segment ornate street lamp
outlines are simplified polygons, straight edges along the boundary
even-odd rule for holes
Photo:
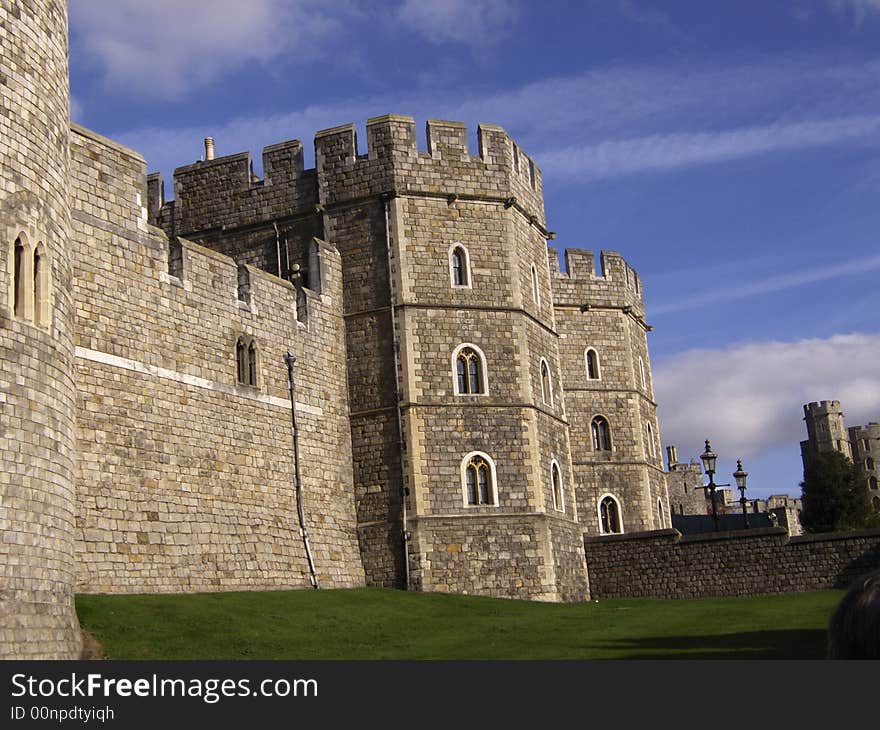
[[[717,455],[712,451],[709,439],[705,439],[705,452],[700,456],[705,472],[709,479],[709,483],[703,487],[704,491],[708,490],[710,494],[711,508],[714,524],[714,528],[717,532],[719,528],[719,522],[717,512],[717,507],[715,497],[715,491],[717,486],[723,486],[714,484],[714,477],[717,459]]]
[[[748,473],[742,469],[742,459],[737,459],[737,470],[733,473],[737,486],[741,493],[740,503],[741,503],[744,521],[744,526],[747,530],[749,527],[747,512],[747,501],[745,496]]]

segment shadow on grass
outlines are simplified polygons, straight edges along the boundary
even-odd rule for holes
[[[707,659],[780,659],[784,660],[825,658],[827,646],[827,631],[799,629],[795,630],[773,630],[705,636],[642,637],[632,641],[624,639],[612,640],[594,646],[613,650],[622,658],[633,659],[682,659],[686,660]]]

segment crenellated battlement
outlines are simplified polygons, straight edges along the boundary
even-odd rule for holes
[[[265,147],[262,154],[264,178],[255,175],[251,153],[245,152],[199,161],[174,170],[174,201],[165,201],[162,175],[155,173],[148,175],[147,194],[150,221],[164,228],[171,235],[184,235],[211,230],[248,226],[291,217],[315,215],[319,207],[362,198],[390,194],[442,195],[454,198],[493,199],[521,210],[533,223],[545,227],[541,171],[500,125],[481,124],[477,127],[477,154],[469,152],[467,125],[456,121],[428,120],[426,124],[427,150],[418,149],[414,117],[389,114],[367,120],[367,152],[359,153],[355,123],[349,123],[317,132],[314,139],[316,168],[305,169],[302,143],[296,139]]]
[[[804,411],[805,419],[829,415],[843,415],[843,413],[840,401],[834,400],[825,400],[817,402],[813,402],[803,405]]]
[[[390,114],[371,118],[367,122],[367,153],[359,155],[355,125],[351,123],[318,132],[315,139],[316,162],[318,173],[320,203],[325,204],[390,192],[440,194],[468,197],[496,198],[517,205],[544,226],[544,218],[541,173],[534,161],[528,157],[501,126],[480,123],[477,129],[477,154],[471,154],[468,143],[468,130],[463,122],[431,119],[426,122],[427,150],[418,150],[414,117]]]
[[[262,155],[264,178],[259,178],[255,173],[250,151],[197,162],[178,168],[174,172],[174,201],[165,202],[161,175],[154,173],[148,176],[148,199],[150,220],[164,228],[171,235],[186,235],[196,232],[253,225],[301,214],[313,214],[316,201],[315,169],[304,170],[302,143],[298,140],[291,140],[265,147]]]
[[[558,306],[572,306],[604,308],[630,308],[641,316],[644,312],[643,291],[640,276],[617,251],[600,251],[599,262],[600,266],[597,271],[594,252],[586,249],[568,248],[564,251],[565,271],[560,271],[558,252],[555,247],[548,247],[548,260],[553,280],[554,304]]]

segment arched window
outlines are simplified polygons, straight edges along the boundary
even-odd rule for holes
[[[873,490],[879,489],[878,488],[878,481],[876,477],[872,476],[869,479],[869,488]]]
[[[648,451],[648,455],[653,458],[656,456],[656,447],[653,429],[651,423],[646,423],[646,434]]]
[[[461,466],[465,504],[470,506],[487,505],[497,505],[497,497],[495,467],[494,463],[488,455],[480,452],[472,452],[463,459]]]
[[[452,286],[459,287],[470,287],[470,276],[469,255],[466,248],[462,245],[458,244],[451,248],[449,256],[449,261],[451,281]]]
[[[244,337],[239,337],[236,343],[236,363],[237,373],[236,371],[237,382],[241,384],[247,384],[248,368],[248,349]]]
[[[590,347],[585,352],[585,359],[587,378],[591,380],[596,380],[600,379],[600,375],[599,360],[597,352],[594,348]]]
[[[599,451],[611,451],[611,443],[610,426],[607,420],[601,416],[596,416],[592,421],[591,426],[593,449]]]
[[[880,511],[880,497],[875,497],[872,499],[872,503],[875,510]]]
[[[19,237],[15,242],[14,253],[14,265],[13,274],[14,280],[13,284],[14,288],[13,293],[13,312],[16,317],[26,317],[27,285],[27,278],[25,269],[27,261],[25,246]]]
[[[540,291],[537,267],[533,264],[531,266],[531,276],[533,300],[536,306],[540,306]]]
[[[873,458],[869,457],[866,460],[866,469],[870,470],[874,470],[875,464]]]
[[[547,361],[541,358],[540,370],[542,397],[544,403],[552,407],[553,398],[552,389],[552,385],[549,367]]]
[[[257,386],[257,350],[255,342],[252,340],[249,345],[248,350],[248,359],[247,384],[253,386]]]
[[[564,505],[563,485],[562,482],[561,471],[555,460],[551,465],[551,484],[553,504],[554,509],[561,512],[565,512]]]
[[[645,367],[643,358],[639,355],[638,364],[639,362],[639,367],[641,384],[643,389],[647,390],[647,384]]]
[[[454,357],[455,377],[455,395],[480,394],[486,394],[486,383],[484,361],[482,354],[476,347],[469,345],[462,345],[457,350]]]
[[[600,530],[601,534],[614,534],[623,532],[620,506],[616,498],[609,494],[604,496],[600,501],[599,506]]]
[[[40,243],[34,251],[33,266],[34,320],[37,325],[44,326],[48,325],[50,317],[48,296],[49,282],[49,263],[46,256],[44,247]]]
[[[664,523],[664,514],[662,506],[662,500],[658,499],[657,507],[658,513],[657,511],[658,519],[658,527],[663,529]]]

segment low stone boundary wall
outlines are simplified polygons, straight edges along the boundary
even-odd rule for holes
[[[661,598],[690,598],[787,593],[846,587],[856,576],[880,568],[880,530],[825,534],[790,537],[784,527],[755,529],[685,536],[674,529],[584,538],[592,598],[646,597]]]

